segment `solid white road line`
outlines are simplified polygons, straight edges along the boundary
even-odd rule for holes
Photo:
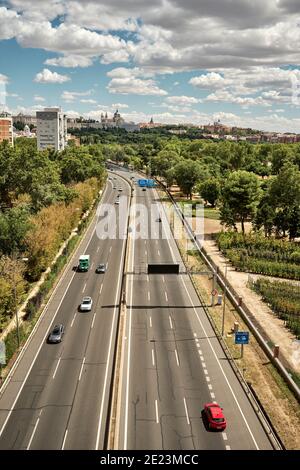
[[[96,311],[93,316],[92,324],[91,325],[91,330],[93,328],[96,315]]]
[[[84,365],[85,361],[85,357],[84,357],[80,371],[80,372],[79,376],[78,381],[80,381]]]
[[[38,425],[40,420],[40,418],[38,418],[35,425],[31,436],[27,447],[27,450],[29,450],[33,439]]]
[[[58,363],[57,364],[52,378],[54,379],[58,368],[61,360],[61,356],[58,360]]]
[[[179,361],[177,350],[175,348],[175,354],[176,360],[178,367],[180,366]]]
[[[173,325],[171,317],[169,315],[169,321],[171,329],[173,329]]]
[[[152,317],[150,316],[149,318],[150,328],[152,328]]]
[[[101,294],[103,287],[103,282],[100,287],[100,294]]]
[[[18,392],[16,397],[4,423],[0,431],[0,438],[4,430],[14,408],[27,380],[30,373],[35,363],[41,349],[49,333],[48,330],[44,336],[36,353],[32,361],[25,377]],[[54,320],[66,295],[73,280],[76,274],[76,271],[74,271],[61,299],[57,308],[53,316],[53,320]],[[38,322],[42,320],[44,316],[44,312],[49,308],[50,303],[54,296],[57,291],[58,287],[60,286],[65,274],[60,278],[58,283],[50,297],[46,307],[39,319]],[[85,253],[94,235],[96,228],[96,224],[95,224],[90,237],[83,251]],[[73,260],[72,256],[67,266],[71,266]],[[27,341],[29,342],[30,335]],[[39,323],[36,324],[39,325]]]
[[[68,428],[65,432],[64,438],[63,441],[61,450],[64,450],[64,448],[68,432]]]
[[[168,296],[166,290],[165,292],[165,296],[167,303],[168,301]]]
[[[154,355],[154,351],[152,348],[152,365],[155,366],[155,359]]]
[[[156,423],[159,424],[159,420],[158,409],[158,405],[157,400],[155,400],[155,404],[156,416]]]
[[[186,415],[188,425],[190,425],[190,422],[188,412],[186,401],[185,397],[183,398],[184,404]]]
[[[77,312],[75,312],[75,313],[70,326],[72,328],[73,325],[77,314]]]
[[[231,386],[223,368],[219,360],[212,344],[209,338],[205,328],[194,305],[190,294],[187,288],[184,280],[182,276],[180,276],[184,287],[197,318],[200,325],[209,345],[218,365],[219,365],[220,369],[225,380],[230,390],[236,404],[239,410],[241,415],[250,435],[257,450],[259,450],[259,447],[252,432],[245,416],[242,410],[238,400]],[[208,378],[207,376],[206,379]]]
[[[114,302],[116,306],[114,310],[113,318],[111,328],[109,346],[106,364],[105,378],[104,381],[102,398],[99,418],[98,425],[98,429],[97,433],[95,450],[98,450],[101,430],[101,428],[105,423],[103,418],[104,408],[105,394],[108,382],[108,375],[111,353],[112,355],[113,346],[112,348],[113,338],[114,326],[116,322],[118,308],[118,303],[117,301],[120,294],[120,285],[122,278],[122,262],[121,262],[117,287],[116,292],[115,302]],[[125,239],[124,237],[121,256],[120,260],[123,260],[124,253],[125,247]],[[127,213],[129,209],[129,201],[127,207]]]
[[[83,288],[82,292],[83,294],[86,288],[87,283],[85,283]]]

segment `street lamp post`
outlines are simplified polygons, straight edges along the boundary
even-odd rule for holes
[[[19,319],[18,312],[17,291],[16,270],[16,263],[14,263],[18,261],[27,262],[29,258],[20,258],[15,255],[13,255],[13,262],[14,260],[13,267],[13,279],[12,277],[13,283],[14,303],[15,316],[16,320],[17,338],[17,342],[18,348],[19,350],[20,344],[20,336]]]
[[[225,314],[226,302],[227,286],[226,281],[227,283],[227,265],[226,263],[225,270],[225,278],[224,293],[223,306],[222,323],[222,336],[224,336],[225,322]]]

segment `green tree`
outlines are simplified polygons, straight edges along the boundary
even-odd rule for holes
[[[182,161],[176,164],[174,168],[174,178],[176,182],[184,194],[192,200],[192,192],[195,185],[199,180],[201,176],[201,169],[198,163],[194,161],[190,160],[185,160],[187,161]]]
[[[216,203],[220,196],[221,190],[220,186],[220,182],[216,179],[215,178],[211,178],[199,184],[197,188],[201,196],[204,200],[205,202],[210,204],[213,207],[215,207]]]
[[[230,174],[226,182],[222,191],[221,200],[220,216],[222,223],[232,226],[236,229],[236,223],[240,221],[243,234],[245,231],[245,221],[254,218],[261,195],[260,183],[258,177],[254,174],[243,170],[239,170]]]

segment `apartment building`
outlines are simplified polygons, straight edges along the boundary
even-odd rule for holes
[[[0,143],[6,140],[7,141],[12,145],[13,145],[13,132],[12,119],[11,115],[5,112],[1,113],[0,114]]]
[[[44,110],[36,112],[37,124],[37,146],[40,151],[47,148],[52,148],[58,151],[63,150],[67,144],[67,120],[66,115],[62,112],[61,108],[57,107],[58,108],[44,108]]]

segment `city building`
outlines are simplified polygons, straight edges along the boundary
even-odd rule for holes
[[[68,128],[77,129],[101,129],[108,130],[114,128],[120,128],[124,129],[129,132],[136,131],[140,131],[140,126],[132,122],[126,122],[121,116],[117,109],[112,118],[109,118],[107,112],[105,114],[101,113],[101,120],[99,121],[92,119],[84,119],[83,117],[77,118],[68,118]]]
[[[13,144],[13,131],[12,118],[10,114],[5,112],[1,112],[3,113],[0,113],[0,143],[4,141],[8,141],[12,146]]]
[[[13,124],[19,123],[21,124],[30,126],[31,125],[36,126],[37,122],[37,120],[36,116],[29,115],[25,115],[22,113],[17,114],[19,115],[13,116]]]
[[[39,111],[36,113],[37,121],[37,146],[40,151],[47,148],[53,148],[58,151],[63,150],[67,144],[67,122],[66,115],[62,112],[61,108],[57,107],[58,108],[45,108],[44,111]]]

